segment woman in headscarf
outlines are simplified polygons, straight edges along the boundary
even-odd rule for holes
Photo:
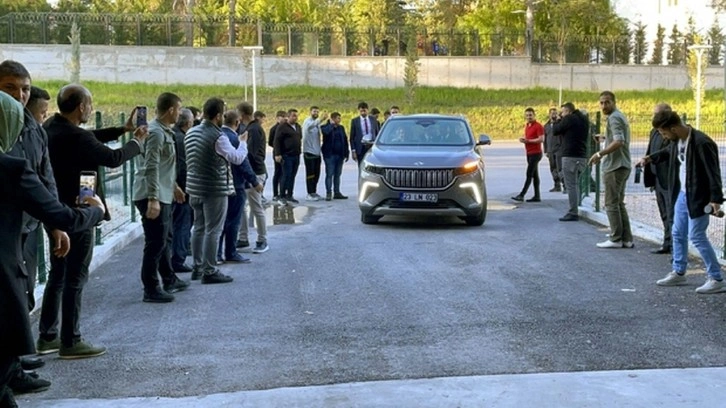
[[[24,116],[22,105],[4,92],[0,92],[0,243],[0,326],[0,407],[16,407],[14,398],[7,384],[18,363],[18,356],[35,353],[34,341],[30,327],[27,302],[27,272],[23,263],[21,241],[22,213],[26,212],[50,227],[69,232],[91,228],[102,220],[105,211],[99,197],[90,197],[84,200],[89,207],[72,209],[60,203],[46,188],[35,173],[23,158],[12,157],[6,154],[16,143],[23,127]]]

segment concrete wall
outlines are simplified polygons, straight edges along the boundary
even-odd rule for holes
[[[557,88],[561,85],[566,90],[621,90],[682,89],[689,87],[689,81],[685,67],[617,65],[566,64],[532,64],[526,57],[422,57],[420,61],[419,81],[421,85],[513,89],[537,86]],[[212,84],[251,84],[250,60],[243,58],[241,48],[214,48],[82,46],[81,79],[114,82],[142,82],[168,84],[179,83]],[[273,87],[295,84],[343,87],[403,87],[404,57],[349,57],[263,56],[256,60],[258,86]],[[22,62],[31,72],[34,78],[42,80],[70,78],[70,45],[14,45],[2,44],[0,48],[0,60],[13,59]],[[706,69],[707,88],[722,88],[724,84],[724,70],[719,67]]]

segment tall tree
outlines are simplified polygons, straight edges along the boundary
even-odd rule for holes
[[[635,26],[633,33],[633,40],[632,44],[633,50],[633,60],[634,64],[644,64],[646,55],[648,50],[648,45],[646,41],[646,30],[647,26],[642,21],[638,21]]]
[[[718,19],[714,19],[713,23],[708,32],[707,35],[708,38],[712,47],[709,51],[708,61],[710,65],[719,65],[723,54],[724,44],[725,39],[726,41],[726,35],[724,35],[723,31],[719,24]]]
[[[656,38],[653,44],[653,50],[649,64],[655,65],[659,65],[663,64],[664,53],[665,35],[665,28],[659,23],[657,27],[656,34]]]
[[[667,54],[667,60],[669,65],[682,65],[684,62],[684,57],[683,36],[678,29],[677,25],[674,24],[669,37],[669,48]]]

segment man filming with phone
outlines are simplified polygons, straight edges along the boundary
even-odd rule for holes
[[[172,202],[184,203],[186,195],[176,183],[176,161],[175,136],[172,127],[177,121],[181,110],[181,100],[176,94],[164,92],[157,99],[156,108],[157,116],[148,125],[148,136],[143,145],[143,154],[136,157],[136,167],[133,200],[142,217],[145,241],[141,271],[141,279],[144,287],[143,302],[166,303],[174,300],[173,293],[185,290],[189,284],[179,279],[174,272],[171,260],[171,252]],[[138,106],[136,110],[138,127],[146,125],[146,106]],[[157,273],[162,276],[163,288],[159,283]]]
[[[59,200],[69,206],[77,206],[81,173],[85,171],[97,171],[100,166],[115,168],[139,154],[146,135],[146,127],[136,128],[131,119],[133,112],[125,126],[102,129],[93,132],[83,129],[80,125],[87,123],[93,113],[93,99],[89,90],[79,84],[70,84],[61,88],[57,97],[58,112],[43,125],[48,135],[48,150],[57,185]],[[94,228],[69,234],[71,247],[66,257],[51,256],[51,267],[45,289],[39,325],[39,337],[36,348],[39,354],[59,353],[60,359],[73,359],[99,356],[106,352],[105,347],[96,347],[82,339],[80,331],[80,318],[83,288],[88,279],[88,270],[93,254]],[[117,140],[123,133],[134,130],[134,137],[120,149],[111,149],[103,143]],[[109,220],[110,216],[104,198],[103,183],[97,183],[96,191],[106,207],[104,219]],[[59,312],[63,302],[60,335],[58,330]]]

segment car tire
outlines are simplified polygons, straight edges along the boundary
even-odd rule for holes
[[[368,215],[362,212],[361,213],[361,222],[364,224],[370,225],[375,224],[380,220],[381,216],[376,216]]]
[[[486,217],[487,209],[486,205],[484,205],[481,210],[481,211],[478,215],[470,217],[466,217],[464,220],[468,226],[480,226],[484,224]]]

